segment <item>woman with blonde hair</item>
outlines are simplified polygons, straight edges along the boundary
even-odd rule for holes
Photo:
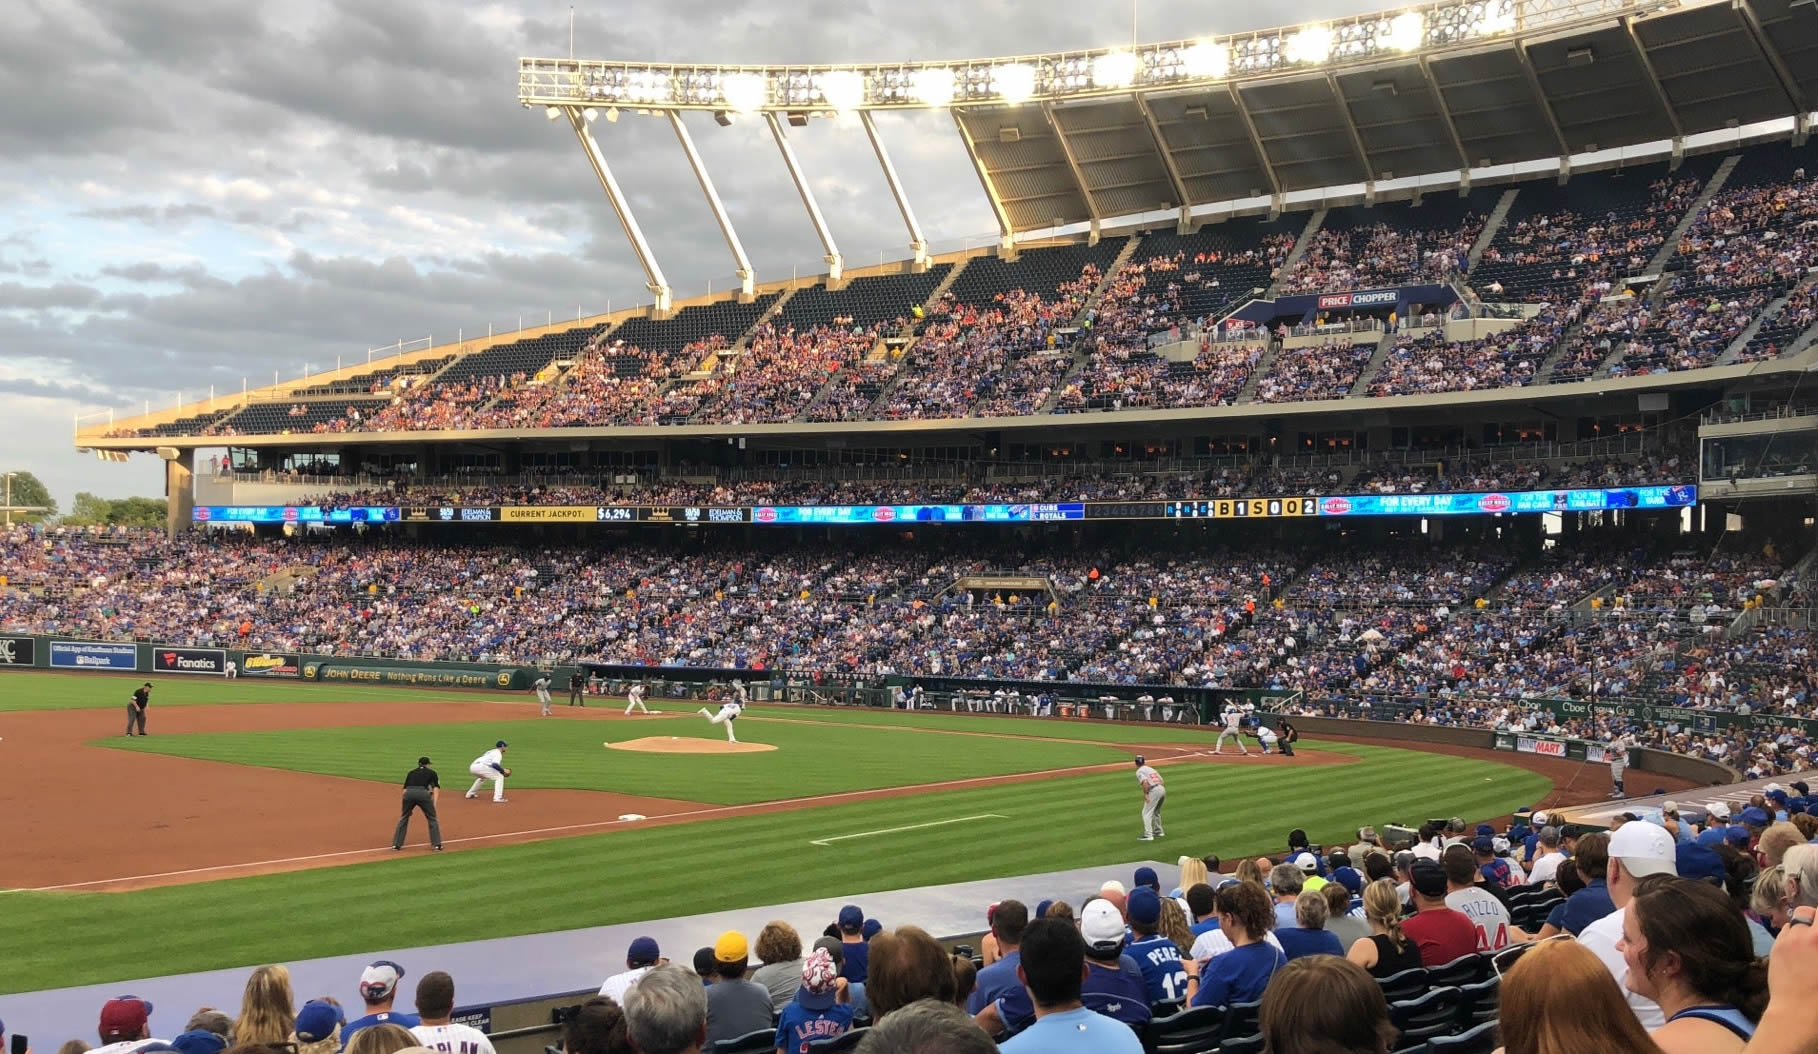
[[[345,1048],[345,1054],[393,1054],[406,1049],[420,1046],[416,1037],[406,1028],[392,1023],[382,1023],[363,1028],[354,1033],[354,1037]]]
[[[1158,933],[1175,944],[1182,958],[1190,957],[1194,936],[1186,913],[1177,900],[1170,897],[1160,899],[1161,914],[1158,925]]]
[[[1184,891],[1197,884],[1205,883],[1209,885],[1209,874],[1208,869],[1203,859],[1197,857],[1181,856],[1179,860],[1180,873],[1179,888]]]
[[[1272,1054],[1386,1054],[1399,1033],[1390,1020],[1388,1007],[1380,986],[1361,967],[1335,955],[1314,955],[1291,961],[1278,972],[1265,990],[1260,1009],[1260,1024],[1266,1048]]]
[[[1781,864],[1761,870],[1752,887],[1749,908],[1762,922],[1777,931],[1785,926],[1788,920],[1788,900],[1786,894],[1785,871]]]
[[[281,1044],[290,1042],[295,1018],[295,1010],[290,973],[284,965],[267,965],[255,969],[246,981],[241,1008],[231,1037],[232,1045],[259,1044]]]
[[[1254,858],[1245,858],[1239,862],[1233,875],[1241,882],[1253,882],[1258,885],[1266,888],[1265,873],[1260,861]]]
[[[1610,971],[1594,953],[1571,938],[1556,938],[1517,946],[1519,957],[1503,976],[1500,991],[1499,1025],[1504,1054],[1661,1054],[1660,1048],[1647,1034]]]
[[[801,985],[804,959],[801,940],[798,933],[788,922],[772,921],[763,927],[756,942],[755,951],[761,966],[750,975],[750,980],[764,986],[770,993],[774,1011],[778,1013],[793,1002]]]
[[[1394,881],[1390,879],[1379,879],[1365,887],[1363,895],[1365,918],[1372,930],[1371,936],[1353,942],[1345,955],[1349,961],[1365,969],[1372,977],[1383,978],[1422,966],[1419,945],[1402,932],[1402,906]]]

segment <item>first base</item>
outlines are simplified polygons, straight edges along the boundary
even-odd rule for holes
[[[646,816],[642,814],[623,814],[618,818],[622,821],[640,821],[646,819]]]

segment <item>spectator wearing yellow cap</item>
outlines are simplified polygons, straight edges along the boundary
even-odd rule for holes
[[[733,1039],[773,1026],[772,999],[764,986],[745,979],[748,967],[749,946],[746,936],[736,931],[727,931],[718,938],[713,947],[715,980],[707,989],[708,1048],[718,1041]]]

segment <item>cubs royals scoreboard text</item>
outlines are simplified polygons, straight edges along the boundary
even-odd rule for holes
[[[527,506],[196,506],[193,519],[198,523],[299,524],[337,525],[403,523],[659,523],[793,525],[873,525],[935,523],[1017,523],[1101,520],[1243,519],[1306,517],[1456,516],[1685,508],[1697,504],[1696,485],[1662,485],[1624,488],[1494,492],[1037,503],[970,504],[684,506],[680,505]]]

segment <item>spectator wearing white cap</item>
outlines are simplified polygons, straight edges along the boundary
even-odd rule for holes
[[[1645,1029],[1651,1031],[1664,1027],[1665,1018],[1656,1002],[1633,991],[1626,983],[1628,969],[1618,945],[1623,935],[1624,921],[1638,881],[1650,875],[1677,875],[1677,852],[1673,836],[1661,825],[1637,820],[1625,823],[1609,837],[1607,878],[1609,895],[1617,910],[1585,927],[1578,939],[1600,959],[1623,988],[1631,1007]]]
[[[1783,857],[1781,863],[1785,879],[1785,911],[1790,912],[1797,907],[1818,907],[1818,845],[1809,844],[1791,847]]]
[[[420,1018],[414,1014],[393,1011],[392,1007],[399,983],[405,975],[404,968],[393,962],[381,960],[371,964],[362,972],[359,989],[366,1011],[364,1016],[349,1022],[342,1028],[342,1041],[344,1050],[361,1029],[384,1023],[395,1024],[407,1030],[422,1024]]]

